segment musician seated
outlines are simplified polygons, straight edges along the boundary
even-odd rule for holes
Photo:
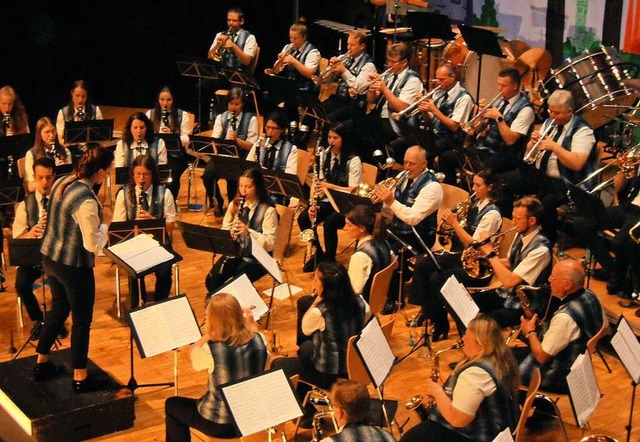
[[[488,103],[486,99],[480,99],[478,113],[475,119],[477,123],[471,127],[467,137],[473,139],[474,146],[470,146],[465,149],[464,153],[475,167],[482,167],[490,169],[497,173],[501,173],[518,168],[524,152],[535,118],[533,107],[527,94],[520,92],[521,75],[516,68],[507,68],[499,71],[497,84],[500,93],[492,103]],[[439,170],[447,176],[455,177],[456,169],[460,167],[459,160],[453,151],[448,151],[439,156]]]
[[[299,348],[297,357],[287,357],[275,359],[271,365],[271,369],[283,369],[288,377],[299,374],[301,381],[309,382],[321,388],[329,389],[338,378],[347,378],[346,356],[348,339],[360,333],[365,323],[365,301],[354,294],[347,271],[340,263],[322,261],[316,269],[313,284],[314,297],[308,296],[301,297],[298,301],[299,309],[298,326],[298,336]],[[306,428],[310,427],[315,408],[309,403],[305,408],[302,426]],[[297,397],[302,401],[310,388],[309,384],[300,381],[296,390]],[[300,304],[306,304],[307,310],[301,310]]]
[[[47,117],[41,117],[36,124],[34,146],[25,154],[25,182],[28,192],[34,192],[37,186],[34,174],[34,161],[39,158],[48,157],[54,160],[56,166],[63,165],[72,164],[72,157],[69,150],[57,142],[56,129],[52,121]]]
[[[405,177],[396,187],[393,191],[384,186],[376,186],[375,193],[377,197],[393,215],[390,226],[390,230],[398,240],[393,243],[392,248],[397,251],[402,249],[406,244],[413,248],[414,252],[424,250],[424,247],[433,247],[435,240],[437,210],[442,203],[443,195],[442,187],[433,174],[427,167],[427,153],[421,146],[412,146],[405,152],[404,163]],[[388,299],[382,313],[389,314],[395,311],[398,294],[399,276],[395,273],[391,283]],[[408,271],[404,271],[405,279],[411,275]],[[405,254],[405,261],[410,258],[409,254]],[[402,299],[401,305],[405,304]]]
[[[255,56],[258,46],[255,36],[243,29],[244,21],[244,12],[239,8],[235,7],[227,10],[227,31],[217,33],[212,43],[208,53],[208,58],[216,60],[220,56],[220,66],[227,69],[246,70]]]
[[[153,129],[153,125],[147,116],[141,112],[136,112],[129,117],[125,125],[125,129],[121,140],[118,140],[115,151],[115,167],[129,167],[137,156],[142,155],[147,155],[151,156],[158,166],[167,164],[167,152],[164,140],[155,136]]]
[[[426,147],[430,163],[434,164],[435,158],[452,149],[461,149],[465,134],[460,128],[461,124],[467,121],[473,108],[473,100],[470,94],[459,81],[459,74],[457,68],[452,64],[447,62],[441,65],[436,71],[436,78],[440,89],[432,99],[427,99],[418,105],[422,117],[430,127],[427,135]],[[445,183],[455,185],[456,181],[455,172],[453,174],[449,172],[445,178]]]
[[[464,344],[463,350],[465,357],[457,366],[444,384],[428,378],[425,394],[435,399],[435,406],[428,419],[413,427],[402,437],[401,442],[445,441],[491,441],[507,427],[512,433],[516,427],[518,418],[517,395],[519,384],[517,364],[510,350],[506,345],[499,326],[492,318],[481,315],[469,322],[467,332],[462,339]]]
[[[355,381],[343,379],[338,379],[331,389],[330,398],[335,418],[340,430],[338,434],[322,439],[321,442],[365,441],[372,442],[390,442],[395,441],[394,437],[386,431],[374,426],[368,424],[371,401],[367,388],[363,385]]]
[[[216,117],[212,134],[214,138],[236,141],[240,158],[245,159],[254,144],[258,139],[258,122],[254,112],[244,112],[245,100],[245,91],[241,88],[235,87],[230,89],[226,97],[227,110]],[[205,156],[207,163],[202,177],[210,207],[213,205],[214,186],[217,185],[218,177],[215,166],[215,159],[211,159]],[[228,199],[231,199],[237,192],[237,179],[226,178]],[[218,210],[222,210],[225,201],[218,185],[216,196]]]
[[[357,247],[350,259],[348,269],[350,280],[354,291],[357,295],[361,295],[368,303],[373,278],[377,273],[387,267],[391,262],[393,254],[389,245],[385,239],[386,233],[386,223],[381,214],[376,214],[370,206],[364,205],[357,205],[346,214],[344,231],[352,238],[357,241]]]
[[[26,134],[30,133],[29,124],[27,114],[23,104],[15,90],[10,85],[5,85],[0,90],[0,113],[2,113],[2,122],[0,125],[0,137]]]
[[[251,241],[257,241],[268,253],[273,250],[278,222],[277,212],[270,202],[263,176],[259,169],[250,169],[243,172],[239,179],[238,192],[228,208],[223,220],[222,229],[231,231],[239,246],[238,255],[234,257],[224,256],[217,260],[208,274],[205,282],[208,292],[212,293],[216,291],[229,280],[243,273],[253,282],[266,274],[264,268],[250,255]]]
[[[153,158],[148,155],[140,155],[134,159],[131,165],[129,182],[120,188],[116,196],[113,217],[113,221],[125,221],[157,219],[165,218],[166,237],[168,241],[163,245],[171,250],[171,234],[175,227],[176,211],[175,203],[171,192],[160,183],[158,169]],[[171,289],[172,281],[171,266],[164,266],[155,271],[156,282],[153,300],[157,301],[167,299]],[[141,290],[138,290],[138,281],[134,278],[129,277],[129,288],[132,308],[137,307],[140,298],[143,302],[147,302],[146,289],[144,278],[139,281]]]
[[[190,354],[193,369],[197,371],[207,371],[207,391],[198,399],[176,396],[168,398],[165,402],[166,433],[165,440],[170,442],[191,440],[190,428],[194,428],[210,436],[224,438],[240,437],[234,426],[232,417],[223,398],[219,386],[263,373],[268,355],[264,336],[257,332],[257,327],[250,309],[241,307],[236,298],[228,294],[222,293],[212,298],[206,308],[206,331],[203,337],[192,346]]]
[[[499,198],[499,187],[498,176],[488,169],[483,169],[473,177],[473,190],[475,197],[461,203],[467,207],[458,207],[456,213],[449,209],[443,211],[439,227],[439,233],[451,243],[449,251],[434,254],[438,267],[430,255],[418,257],[414,266],[413,279],[409,294],[409,303],[422,306],[421,312],[414,321],[414,325],[420,326],[425,319],[429,319],[434,326],[432,341],[447,339],[450,326],[440,289],[452,274],[464,285],[484,286],[489,283],[490,277],[472,276],[462,267],[461,258],[462,250],[474,241],[478,241],[483,231],[493,235],[501,229],[502,218],[496,203]],[[459,334],[463,334],[463,325],[457,320]],[[443,230],[445,225],[451,226],[447,230]]]
[[[366,95],[356,95],[356,91],[366,85],[369,81],[370,77],[376,74],[376,68],[373,62],[373,58],[366,52],[367,40],[365,33],[359,30],[352,30],[348,32],[347,47],[348,59],[342,62],[338,57],[332,57],[329,62],[330,73],[339,76],[336,93],[321,104],[332,122],[340,122],[355,118],[364,112],[366,105]]]
[[[567,202],[567,185],[576,186],[597,168],[597,153],[593,131],[584,119],[574,113],[574,104],[571,92],[564,90],[555,90],[548,99],[549,117],[545,122],[539,132],[534,130],[528,145],[529,150],[536,144],[540,155],[531,154],[533,167],[524,167],[503,174],[504,190],[505,196],[537,194],[545,208],[544,217],[541,222],[545,236],[554,244],[558,235],[557,207]],[[503,203],[503,213],[509,209],[510,198],[504,198]],[[591,189],[593,182],[583,183],[585,189]]]
[[[283,75],[288,78],[296,80],[299,91],[313,91],[315,88],[312,78],[317,72],[321,56],[319,50],[308,41],[308,33],[307,26],[303,23],[292,24],[289,30],[289,35],[290,43],[284,46],[278,55],[278,60],[275,64],[280,64],[284,66]],[[269,75],[274,74],[273,69],[266,69],[265,73]]]
[[[323,251],[319,244],[318,235],[314,235],[314,243],[316,250],[316,255],[311,257],[304,266],[304,272],[312,272],[318,260],[334,261],[338,244],[338,230],[345,226],[345,219],[344,215],[335,211],[325,194],[327,189],[349,192],[361,183],[363,170],[360,158],[353,154],[349,138],[350,134],[344,124],[338,122],[329,129],[327,141],[328,148],[314,161],[318,161],[318,179],[315,189],[311,189],[309,209],[301,213],[298,218],[298,222],[301,232],[307,229],[315,228],[319,223],[324,223],[324,237],[325,247]]]
[[[514,326],[519,323],[522,312],[521,304],[515,293],[515,288],[519,285],[524,284],[539,287],[546,281],[551,272],[552,262],[551,246],[548,239],[541,233],[540,221],[543,211],[542,203],[536,197],[524,197],[514,203],[512,214],[512,220],[517,233],[512,244],[507,258],[500,258],[494,250],[494,245],[490,242],[480,248],[486,257],[502,287],[496,290],[478,292],[472,295],[481,312],[490,314],[502,327]],[[480,237],[481,241],[490,235],[485,231]]]
[[[89,95],[88,83],[83,80],[78,80],[73,83],[70,93],[70,99],[67,105],[59,110],[56,119],[56,127],[60,144],[65,144],[64,134],[66,123],[74,121],[82,121],[99,120],[103,119],[101,109],[97,106],[92,104]]]
[[[528,385],[535,367],[540,368],[542,377],[541,389],[549,391],[564,393],[568,392],[566,378],[575,359],[587,350],[587,342],[602,328],[603,312],[599,299],[591,290],[583,288],[585,276],[583,267],[579,261],[568,259],[559,262],[555,265],[549,279],[552,295],[560,300],[560,305],[548,322],[544,325],[539,337],[537,327],[540,319],[536,313],[529,319],[521,317],[521,333],[529,340],[529,353],[520,365],[520,375],[523,384]]]

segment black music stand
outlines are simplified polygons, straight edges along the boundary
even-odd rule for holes
[[[477,85],[477,87],[475,99],[477,103],[480,99],[480,83],[482,67],[482,55],[488,55],[502,58],[506,58],[502,51],[495,33],[489,30],[462,24],[459,28],[464,39],[467,44],[469,50],[475,52],[479,58]]]
[[[296,98],[299,105],[300,113],[299,118],[299,122],[301,125],[305,117],[309,117],[319,122],[319,125],[323,125],[327,123],[331,123],[330,119],[323,107],[317,95],[312,93],[301,93],[303,94],[298,94]]]
[[[12,181],[18,178],[17,160],[24,157],[26,153],[34,144],[34,134],[23,134],[21,135],[17,135],[0,137],[0,181]]]
[[[181,230],[185,244],[189,248],[213,253],[213,259],[218,254],[233,257],[238,256],[239,250],[236,241],[232,238],[229,230],[224,230],[201,225],[186,223],[181,221],[177,221],[178,228]]]
[[[364,205],[372,208],[376,212],[380,212],[383,206],[382,203],[374,204],[370,198],[354,194],[333,189],[326,189],[326,195],[330,203],[336,212],[345,215],[357,205]]]
[[[181,76],[198,78],[198,121],[202,126],[202,111],[201,107],[202,87],[202,79],[213,80],[217,80],[219,77],[215,63],[212,61],[207,59],[195,58],[182,56],[177,59],[176,62]]]
[[[84,143],[104,141],[108,141],[112,139],[114,123],[114,119],[104,119],[101,120],[72,121],[65,123],[64,138],[66,143]]]
[[[188,184],[187,203],[187,211],[201,211],[205,205],[195,204],[191,204],[191,191],[194,171],[195,165],[203,154],[209,156],[216,153],[216,146],[212,137],[198,136],[190,136],[190,146],[196,157],[196,161],[189,166]]]
[[[260,92],[261,88],[255,78],[251,76],[240,70],[235,70],[225,68],[221,69],[222,73],[227,79],[230,83],[234,85],[242,88],[249,91],[253,98],[256,116],[259,118],[260,115],[258,107],[256,90]]]
[[[180,134],[176,133],[154,133],[154,137],[164,140],[165,146],[167,150],[167,155],[177,157],[182,157],[185,153],[185,151],[181,141]]]
[[[427,39],[426,75],[426,89],[430,89],[431,46],[432,38],[442,39],[444,41],[450,41],[456,36],[451,30],[451,24],[448,16],[445,14],[425,12],[408,12],[407,17],[408,23],[412,30],[414,40]]]
[[[279,170],[263,169],[261,170],[265,181],[266,187],[269,193],[280,195],[289,199],[292,197],[298,198],[299,200],[306,201],[306,200],[302,186],[297,175],[285,173],[285,172]]]

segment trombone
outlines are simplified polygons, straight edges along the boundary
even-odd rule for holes
[[[536,163],[538,159],[542,157],[544,151],[540,150],[540,145],[543,140],[550,134],[557,125],[556,120],[552,120],[542,133],[538,141],[536,142],[525,156],[523,160],[526,163],[532,165]]]
[[[461,130],[467,134],[473,130],[475,131],[486,123],[487,118],[484,118],[484,113],[485,115],[487,109],[495,106],[502,97],[502,93],[498,93],[491,101],[491,102],[469,121],[461,123],[460,126]]]
[[[416,115],[421,111],[417,108],[422,102],[431,99],[435,93],[441,90],[441,86],[438,86],[432,90],[428,93],[408,106],[400,112],[395,112],[391,113],[391,116],[394,120],[399,121],[403,118],[407,119]]]
[[[640,159],[640,144],[630,148],[624,152],[619,152],[612,161],[600,168],[590,174],[576,185],[576,187],[583,186],[591,180],[596,177],[610,167],[616,167],[619,169],[614,176],[598,184],[592,189],[587,192],[590,194],[595,194],[599,192],[613,184],[616,175],[621,173],[624,174],[627,179],[632,179],[636,174],[636,164]]]

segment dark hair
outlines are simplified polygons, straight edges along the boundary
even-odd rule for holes
[[[180,133],[180,128],[178,116],[178,108],[176,99],[171,89],[168,85],[165,85],[159,92],[155,101],[151,119],[153,132],[159,132],[162,120],[162,109],[159,102],[159,95],[162,93],[169,93],[173,100],[172,108],[169,110],[170,116],[170,127],[171,133]]]
[[[272,121],[277,124],[279,128],[283,131],[281,134],[281,138],[284,138],[286,135],[287,123],[288,123],[286,114],[281,111],[275,111],[270,114],[265,121],[264,126],[266,127],[267,121]],[[271,140],[271,144],[273,144],[278,140]]]
[[[88,83],[84,80],[80,79],[73,82],[72,86],[70,90],[68,106],[67,115],[67,119],[72,120],[75,115],[75,111],[72,97],[74,89],[79,88],[85,90],[87,94],[87,96],[84,107],[84,111],[87,120],[91,120],[95,118],[95,116],[93,113],[93,108],[90,97]]]
[[[489,193],[489,198],[494,202],[499,201],[501,194],[501,179],[499,174],[493,172],[491,169],[485,168],[477,172],[477,176],[483,179],[486,186],[491,186]]]
[[[358,309],[357,298],[353,290],[348,273],[345,267],[339,263],[326,261],[321,261],[318,265],[316,270],[318,271],[320,280],[323,288],[322,299],[329,312],[333,314],[338,313],[339,310],[343,312],[345,317],[352,317],[357,314]]]
[[[251,168],[253,169],[248,169],[243,172],[238,179],[243,177],[251,179],[256,188],[256,193],[259,203],[270,203],[269,196],[266,186],[263,174],[259,168]],[[233,209],[231,213],[234,217],[238,208],[240,197],[240,191],[238,186],[238,191],[233,199],[234,203]]]
[[[369,412],[371,402],[367,387],[353,380],[342,379],[338,379],[334,384],[331,390],[331,397],[334,407],[339,407],[345,410],[348,417],[348,422],[354,424],[366,422]]]
[[[42,117],[37,121],[36,125],[33,148],[35,152],[34,159],[35,159],[47,156],[46,151],[45,145],[40,134],[45,127],[51,126],[55,129],[55,125],[50,118],[46,117]],[[58,143],[57,136],[54,140],[56,155],[66,161],[67,159],[67,152],[65,148]]]
[[[509,78],[512,84],[513,83],[520,85],[521,77],[521,76],[518,70],[514,68],[505,68],[500,71],[499,70],[498,76],[501,77],[509,77]]]
[[[359,227],[364,227],[368,234],[372,234],[377,239],[384,240],[386,231],[386,223],[381,214],[376,214],[371,206],[362,204],[358,204],[347,213],[346,217],[350,222]]]
[[[243,104],[245,103],[245,92],[243,88],[239,87],[232,87],[228,92],[226,98],[226,102],[227,104],[231,102],[232,100],[236,99],[240,99]]]
[[[334,132],[341,137],[342,141],[341,153],[341,157],[347,159],[351,157],[354,150],[352,144],[352,131],[348,125],[344,123],[340,122],[331,125],[329,130]],[[327,134],[328,137],[328,131]]]
[[[133,136],[131,132],[131,126],[134,120],[139,120],[144,122],[146,129],[145,139],[149,144],[153,143],[155,137],[154,132],[153,125],[149,119],[144,113],[140,112],[134,112],[128,119],[126,123],[125,128],[122,139],[126,145],[131,146],[134,141]]]
[[[33,169],[34,173],[37,166],[39,166],[47,169],[51,169],[55,174],[55,161],[51,158],[47,156],[43,156],[45,157],[40,157],[35,159],[33,163]]]
[[[67,186],[75,181],[86,178],[91,178],[100,170],[108,170],[114,161],[114,153],[109,148],[100,147],[87,149],[77,164],[71,177],[67,182],[63,183],[60,187],[60,195],[62,195]]]
[[[537,197],[529,196],[525,196],[514,202],[513,207],[526,207],[528,217],[536,217],[536,224],[540,225],[544,211],[544,207],[540,201]]]
[[[234,13],[238,14],[240,20],[244,20],[244,14],[242,10],[239,7],[235,6],[233,7],[232,7],[227,11],[227,15],[229,13]]]
[[[143,167],[151,172],[152,180],[152,185],[157,186],[160,181],[158,168],[154,159],[149,155],[146,154],[137,156],[132,162],[129,167],[130,176],[129,183],[127,190],[131,201],[136,201],[135,194],[135,178],[134,171],[135,167]]]

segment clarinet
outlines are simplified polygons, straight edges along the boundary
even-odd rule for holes
[[[137,139],[137,145],[136,150],[137,150],[139,155],[142,154],[142,150],[143,148],[142,143],[142,139],[141,137]]]
[[[76,114],[77,121],[85,121],[86,119],[86,115],[84,111],[84,109],[82,105],[80,105],[79,107],[78,105],[78,110]]]
[[[142,195],[142,192],[139,193],[138,198],[137,204],[138,202],[137,212],[141,212],[142,211],[144,206],[144,202],[145,196]]]
[[[241,196],[239,200],[238,210],[233,220],[230,231],[233,239],[236,240],[239,236],[237,232],[239,225],[240,221],[241,223],[240,217],[245,205],[245,196]]]
[[[168,109],[167,108],[163,108],[162,110],[161,121],[161,128],[164,127],[170,128],[170,124],[169,117],[170,113]]]
[[[260,138],[256,144],[255,155],[254,161],[260,163],[260,153],[261,149],[269,145],[271,140],[270,141],[270,137],[265,138]]]
[[[12,121],[10,113],[6,113],[4,114],[3,115],[3,129],[6,136],[12,135],[11,125]]]

